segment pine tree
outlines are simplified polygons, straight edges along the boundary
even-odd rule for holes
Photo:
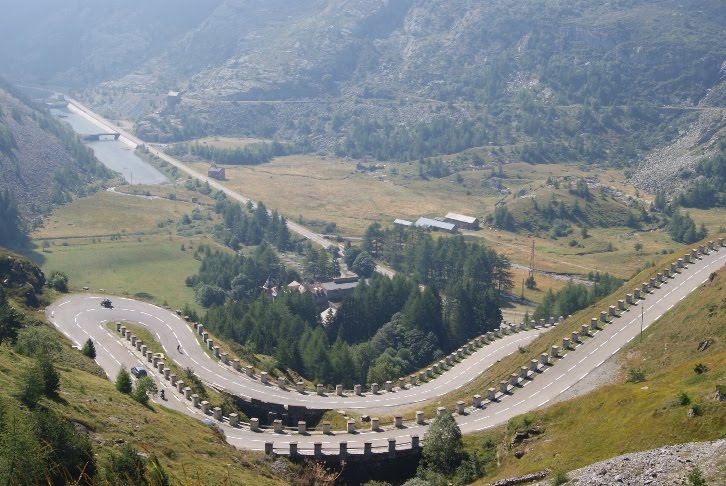
[[[81,350],[82,354],[90,358],[91,359],[95,359],[96,357],[96,351],[95,346],[91,338],[88,338],[88,339],[84,344]]]

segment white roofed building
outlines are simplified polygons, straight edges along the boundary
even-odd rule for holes
[[[454,224],[460,228],[474,230],[479,228],[480,223],[478,218],[470,216],[463,215],[456,213],[448,212],[444,219],[448,223]]]

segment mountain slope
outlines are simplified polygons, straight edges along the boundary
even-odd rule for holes
[[[84,194],[101,180],[110,177],[111,173],[96,160],[92,151],[83,145],[71,129],[48,114],[36,108],[11,86],[0,80],[0,191],[8,191],[16,201],[21,217],[27,221],[46,212],[54,204],[60,204],[67,201],[75,195]]]

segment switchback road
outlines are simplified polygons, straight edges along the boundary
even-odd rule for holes
[[[531,330],[509,335],[483,347],[439,377],[427,383],[389,393],[337,396],[321,396],[308,392],[288,391],[250,379],[213,359],[202,348],[190,325],[164,309],[129,299],[114,298],[115,308],[111,310],[100,308],[100,295],[78,295],[65,297],[47,309],[48,319],[78,345],[91,336],[98,344],[98,363],[113,377],[121,365],[146,364],[128,342],[106,327],[106,322],[121,320],[147,326],[163,345],[169,357],[184,367],[191,366],[207,382],[246,396],[261,396],[268,402],[303,405],[312,408],[348,409],[371,413],[384,413],[390,407],[429,401],[469,382],[498,359],[535,338],[543,330]],[[544,406],[594,371],[640,333],[641,310],[645,329],[706,281],[710,274],[726,265],[726,248],[719,248],[686,265],[635,302],[583,338],[581,343],[561,352],[559,358],[548,357],[546,364],[528,372],[513,385],[503,385],[504,392],[496,391],[494,400],[487,400],[487,390],[478,391],[484,398],[480,407],[468,406],[463,414],[457,414],[456,419],[464,433],[479,431],[504,423],[512,417]],[[222,424],[229,442],[240,448],[262,449],[266,442],[274,442],[275,452],[287,453],[291,442],[297,443],[299,453],[312,454],[314,443],[322,443],[323,453],[337,453],[341,442],[347,442],[349,454],[361,453],[365,442],[370,442],[374,450],[387,450],[390,439],[396,439],[396,448],[408,448],[413,435],[423,438],[428,425],[407,422],[401,427],[390,427],[369,431],[321,433],[317,430],[300,433],[290,430],[280,433],[252,431],[247,423],[235,428]],[[202,419],[201,413],[169,386],[163,378],[158,378],[160,386],[169,389],[169,405]],[[183,353],[175,352],[179,343]]]

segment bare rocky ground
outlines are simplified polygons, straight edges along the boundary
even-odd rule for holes
[[[648,485],[659,486],[688,484],[688,474],[698,465],[708,485],[723,485],[726,478],[726,438],[711,442],[679,444],[620,456],[585,467],[568,473],[569,480],[566,485],[610,486],[614,485],[635,486]],[[551,481],[536,482],[536,486],[547,486]]]
[[[719,108],[703,108],[698,118],[689,128],[686,132],[673,143],[651,153],[637,166],[628,182],[636,187],[643,189],[652,194],[662,190],[669,192],[676,190],[688,181],[696,165],[700,160],[716,154],[716,143],[726,131],[726,110]]]

